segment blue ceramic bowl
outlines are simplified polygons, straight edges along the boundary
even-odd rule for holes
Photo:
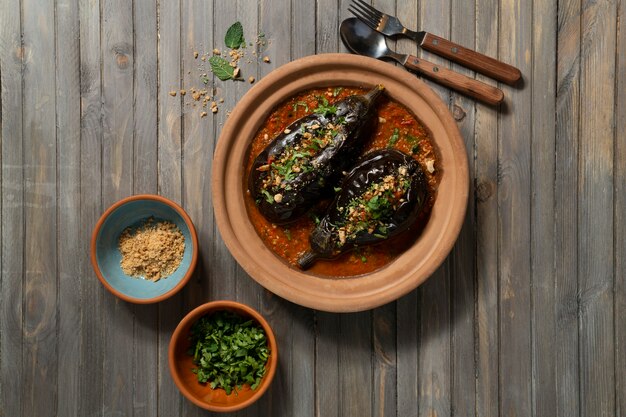
[[[91,247],[91,261],[97,277],[108,290],[125,301],[143,304],[159,302],[175,294],[188,282],[196,266],[198,251],[198,242],[196,232],[191,219],[179,205],[165,198],[155,195],[136,195],[122,200],[116,203],[107,210],[98,221],[92,234]],[[118,248],[118,243],[120,235],[126,228],[140,226],[148,217],[153,217],[156,221],[166,220],[175,224],[182,233],[185,239],[185,248],[181,264],[174,273],[155,282],[141,278],[131,277],[123,273],[120,265],[121,254]]]

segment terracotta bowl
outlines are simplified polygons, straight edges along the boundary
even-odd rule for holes
[[[324,54],[300,59],[278,68],[263,79],[242,98],[227,120],[217,144],[213,165],[213,201],[217,225],[228,248],[239,263],[251,277],[270,291],[300,305],[332,312],[349,312],[370,309],[392,301],[409,292],[425,281],[442,263],[452,248],[462,226],[467,204],[469,188],[468,162],[465,147],[456,124],[447,107],[429,87],[409,72],[384,62],[356,55],[340,54]],[[313,275],[288,266],[268,248],[257,234],[247,215],[243,184],[245,162],[250,142],[272,109],[298,92],[316,87],[357,86],[368,88],[380,83],[384,85],[386,94],[408,108],[429,130],[440,153],[441,180],[430,218],[421,235],[413,245],[386,267],[365,275],[346,278],[331,278]]]
[[[98,278],[107,290],[125,301],[142,304],[159,302],[173,295],[182,289],[189,280],[197,264],[198,252],[198,240],[194,226],[189,216],[180,206],[172,201],[157,195],[136,195],[121,200],[114,204],[101,216],[94,229],[91,241],[91,260],[93,268]],[[119,235],[127,228],[139,225],[149,217],[153,217],[157,220],[166,220],[175,224],[184,236],[185,240],[185,249],[181,263],[177,269],[170,275],[155,282],[141,278],[126,276],[120,265],[121,254],[118,248]]]
[[[233,412],[244,408],[255,402],[267,391],[274,377],[278,362],[278,351],[275,336],[267,321],[257,312],[246,305],[232,301],[214,301],[199,306],[184,317],[175,330],[171,338],[168,355],[170,373],[175,383],[183,395],[196,405],[207,410],[218,412]],[[223,310],[230,311],[242,316],[251,318],[261,325],[266,334],[270,350],[266,373],[257,389],[253,390],[244,385],[235,395],[234,391],[229,395],[222,389],[211,389],[209,384],[198,383],[197,376],[191,370],[195,367],[191,356],[187,354],[190,344],[189,338],[190,330],[194,323],[202,317]]]

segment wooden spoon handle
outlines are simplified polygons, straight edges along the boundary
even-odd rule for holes
[[[520,70],[510,65],[470,49],[469,49],[433,34],[426,32],[420,45],[425,49],[431,52],[444,57],[452,61],[490,77],[508,84],[513,85],[517,83],[521,77]]]
[[[494,105],[501,103],[504,97],[502,90],[435,64],[424,60],[410,54],[404,66],[425,76],[439,83],[469,96],[477,99],[489,104]]]

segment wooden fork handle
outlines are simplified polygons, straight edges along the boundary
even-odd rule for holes
[[[425,76],[439,83],[469,96],[477,99],[489,104],[494,105],[501,103],[504,97],[502,90],[466,76],[424,60],[410,54],[404,65],[408,68]]]
[[[425,32],[424,36],[420,45],[427,50],[480,73],[510,85],[516,84],[522,76],[520,70],[510,65],[475,51],[467,48],[435,35]]]

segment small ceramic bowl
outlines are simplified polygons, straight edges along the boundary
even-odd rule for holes
[[[184,317],[175,330],[171,338],[168,355],[170,372],[175,383],[183,395],[196,405],[207,410],[217,412],[232,412],[243,409],[258,400],[269,388],[275,374],[278,362],[278,352],[276,340],[273,332],[266,320],[255,310],[243,304],[232,301],[214,301],[199,306]],[[254,391],[246,385],[236,392],[227,395],[224,389],[212,389],[208,383],[199,383],[196,374],[191,371],[195,368],[192,356],[187,353],[190,347],[190,329],[196,321],[205,316],[224,310],[232,312],[244,317],[248,317],[260,324],[266,334],[270,351],[270,355],[266,367],[266,372],[259,385]]]
[[[190,218],[179,205],[163,197],[155,195],[136,195],[121,200],[113,205],[101,216],[94,229],[91,241],[91,262],[98,279],[112,293],[125,301],[142,304],[155,303],[170,297],[180,290],[189,280],[196,266],[198,254],[198,241],[194,226]],[[125,274],[120,266],[121,256],[118,245],[120,235],[127,227],[137,227],[152,216],[156,221],[166,220],[175,224],[184,236],[185,240],[185,249],[181,263],[174,273],[155,282],[141,278],[131,277]]]

